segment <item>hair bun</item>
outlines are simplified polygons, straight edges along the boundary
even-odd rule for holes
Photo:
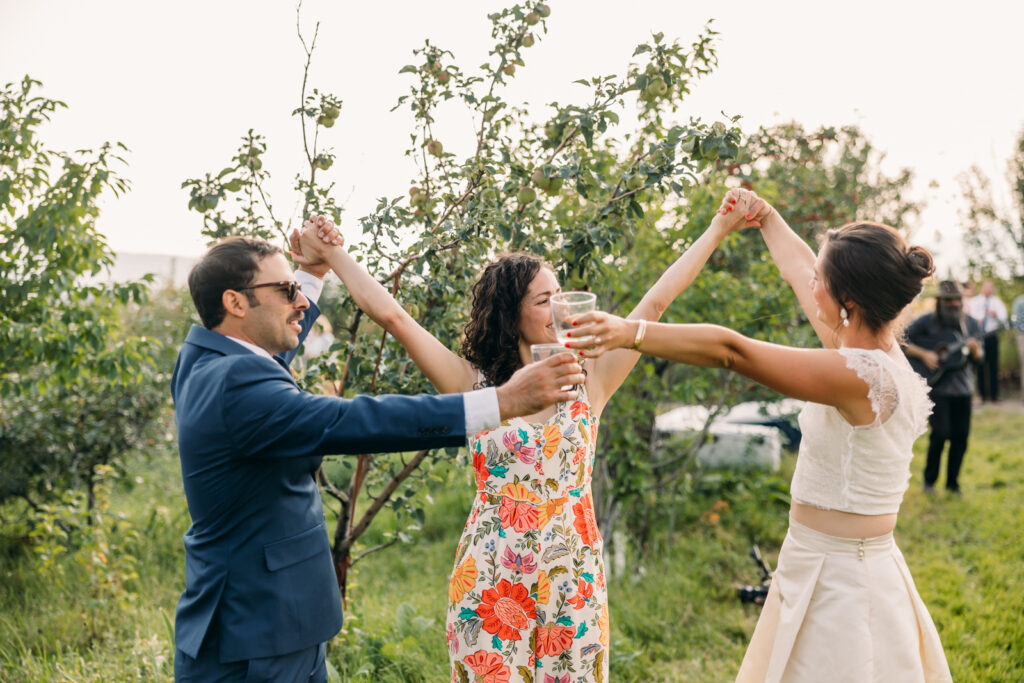
[[[920,246],[909,246],[906,252],[907,262],[912,270],[923,279],[930,276],[934,273],[934,263],[931,253],[926,249]]]

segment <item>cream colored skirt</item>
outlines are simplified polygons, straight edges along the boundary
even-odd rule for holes
[[[790,519],[790,525],[766,601],[737,678],[737,682],[882,683],[952,681],[938,633],[917,591],[903,557],[891,534],[861,541],[836,537],[815,531]]]

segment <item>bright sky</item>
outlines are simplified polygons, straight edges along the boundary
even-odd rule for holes
[[[657,31],[689,43],[709,18],[719,32],[719,69],[697,87],[680,119],[740,114],[744,128],[796,119],[806,126],[858,124],[887,155],[885,169],[914,168],[917,197],[929,201],[913,239],[934,250],[942,273],[958,263],[957,175],[975,163],[1000,181],[1014,140],[1024,123],[1019,32],[1024,24],[1024,4],[978,0],[970,2],[768,2],[550,0],[549,34],[526,52],[527,68],[518,70],[507,99],[530,102],[543,117],[548,102],[582,97],[584,89],[570,83],[577,78],[623,72],[635,46]],[[304,55],[296,37],[294,5],[284,0],[179,0],[172,2],[41,0],[0,0],[0,78],[5,84],[28,74],[44,83],[45,94],[70,104],[44,132],[44,139],[59,150],[96,146],[107,140],[122,140],[131,150],[125,172],[134,187],[127,196],[106,202],[99,225],[117,251],[197,255],[204,250],[198,213],[187,212],[182,180],[225,167],[248,127],[268,136],[266,167],[274,173],[272,195],[280,215],[290,217],[299,209],[290,185],[302,162],[297,121],[289,112],[298,105]],[[323,139],[339,156],[329,173],[347,210],[342,229],[350,240],[360,235],[356,218],[371,211],[378,196],[404,194],[414,170],[402,155],[411,128],[408,114],[388,111],[407,89],[409,77],[396,74],[425,38],[454,52],[464,70],[485,62],[491,41],[486,13],[506,5],[492,0],[375,1],[307,0],[303,8],[303,25],[322,24],[310,83],[345,100],[340,119]],[[449,152],[470,151],[469,119],[454,111],[439,135]]]

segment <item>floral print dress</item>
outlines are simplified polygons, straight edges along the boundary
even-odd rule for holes
[[[516,417],[495,429],[476,434],[469,443],[477,488],[473,507],[458,546],[449,588],[447,636],[453,683],[600,683],[608,680],[609,624],[601,539],[595,519],[591,489],[598,419],[592,415],[584,386],[577,401],[557,404],[556,412],[544,423],[532,423]]]

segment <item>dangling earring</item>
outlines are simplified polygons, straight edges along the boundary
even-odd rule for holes
[[[849,327],[850,323],[848,313],[845,308],[840,308],[840,319],[841,317],[843,327]]]

